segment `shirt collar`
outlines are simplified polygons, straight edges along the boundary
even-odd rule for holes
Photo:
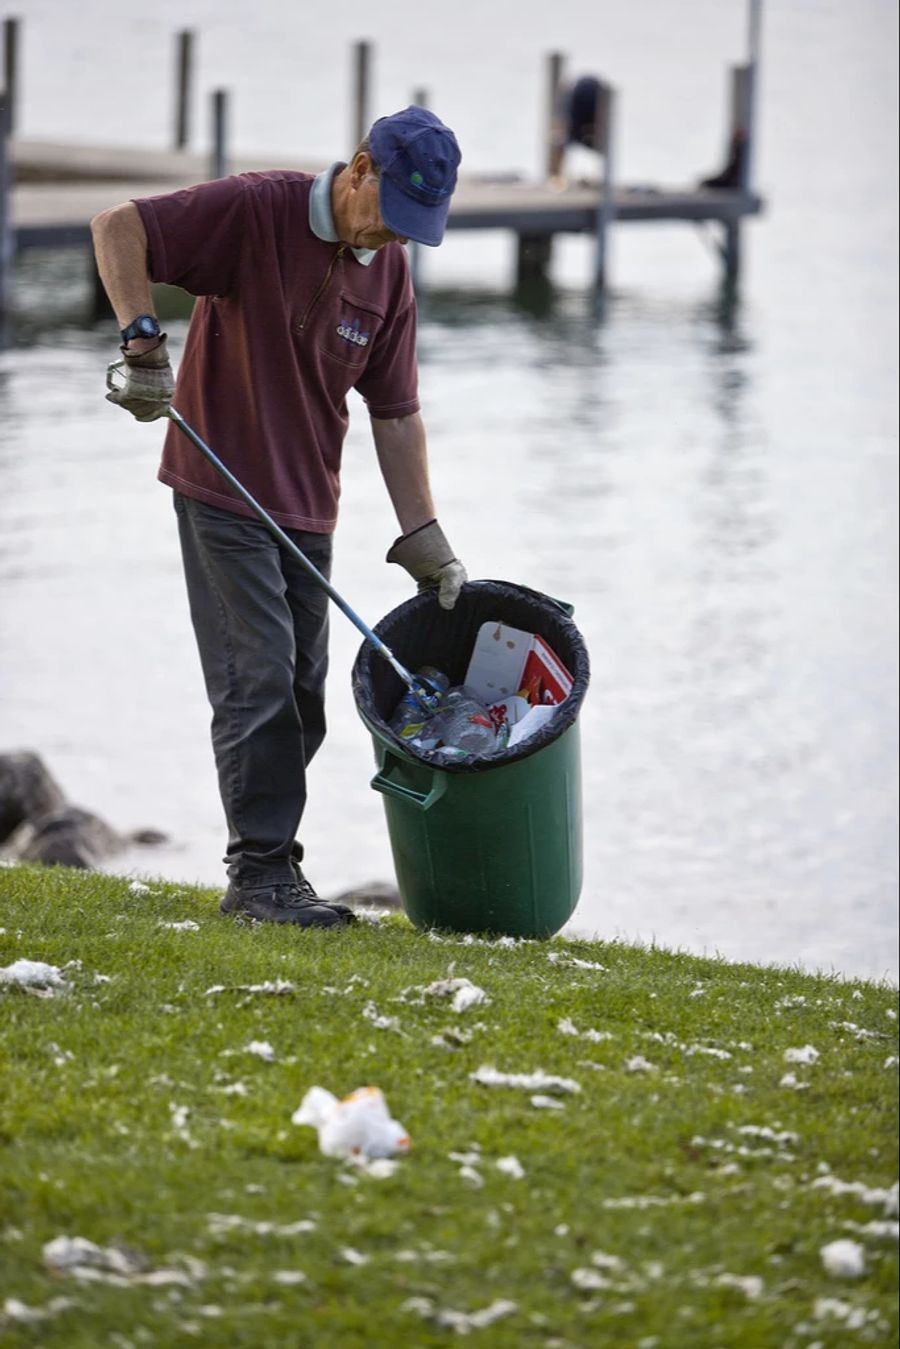
[[[312,232],[323,241],[333,243],[340,242],[334,222],[331,203],[331,187],[335,173],[346,166],[336,163],[315,177],[310,193],[309,204],[309,222]],[[376,250],[361,248],[352,248],[353,253],[358,262],[367,267],[376,255]]]

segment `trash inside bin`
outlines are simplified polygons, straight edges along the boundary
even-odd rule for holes
[[[578,715],[589,683],[589,659],[585,643],[565,606],[538,592],[506,582],[489,580],[466,583],[452,612],[441,609],[434,593],[419,594],[394,610],[377,625],[376,632],[408,670],[429,666],[445,673],[451,686],[463,685],[482,625],[495,622],[498,644],[507,626],[541,638],[571,677],[571,688],[535,732],[510,743],[498,754],[441,758],[440,749],[417,750],[389,724],[404,691],[398,676],[368,643],[361,647],[353,667],[352,686],[358,712],[373,737],[377,769],[372,785],[383,797],[399,892],[406,914],[417,927],[533,938],[550,937],[569,920],[577,904],[582,882],[582,813]]]

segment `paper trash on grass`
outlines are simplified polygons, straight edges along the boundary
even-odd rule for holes
[[[820,1254],[823,1266],[828,1274],[836,1278],[854,1279],[862,1277],[866,1271],[865,1266],[864,1249],[859,1243],[847,1238],[833,1241],[822,1248]]]
[[[470,1079],[480,1085],[517,1088],[531,1092],[566,1093],[576,1094],[581,1092],[580,1084],[572,1079],[547,1074],[540,1070],[526,1074],[515,1074],[501,1073],[490,1065],[482,1065],[479,1069],[469,1075]]]
[[[484,990],[472,983],[466,977],[438,979],[424,989],[426,995],[434,997],[452,997],[452,1010],[461,1013],[470,1007],[489,1003],[490,1000]]]
[[[438,1308],[430,1297],[411,1297],[401,1305],[400,1311],[415,1312],[440,1327],[452,1330],[459,1334],[466,1334],[473,1330],[487,1328],[495,1322],[518,1311],[518,1304],[506,1299],[498,1299],[488,1306],[478,1311],[467,1313],[448,1308],[444,1309]]]
[[[0,984],[9,984],[45,997],[53,996],[52,989],[66,987],[60,968],[43,962],[20,959],[7,966],[0,969]]]
[[[411,1141],[404,1127],[391,1117],[383,1094],[379,1088],[370,1086],[357,1089],[340,1100],[324,1088],[315,1086],[308,1090],[291,1119],[295,1125],[308,1125],[318,1131],[320,1149],[324,1155],[352,1159],[386,1158],[409,1151]]]

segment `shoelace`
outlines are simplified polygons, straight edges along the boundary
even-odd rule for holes
[[[286,908],[299,908],[318,903],[318,897],[310,884],[306,882],[298,882],[285,882],[277,884],[272,887],[272,893],[276,902]]]

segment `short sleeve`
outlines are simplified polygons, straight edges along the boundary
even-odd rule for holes
[[[148,236],[150,276],[153,281],[179,286],[193,295],[226,295],[231,288],[239,266],[245,234],[245,185],[240,176],[232,176],[159,196],[134,199]]]
[[[379,337],[377,347],[355,387],[366,401],[371,416],[384,419],[409,415],[419,410],[416,344],[417,324],[416,306],[413,298],[397,315]]]

